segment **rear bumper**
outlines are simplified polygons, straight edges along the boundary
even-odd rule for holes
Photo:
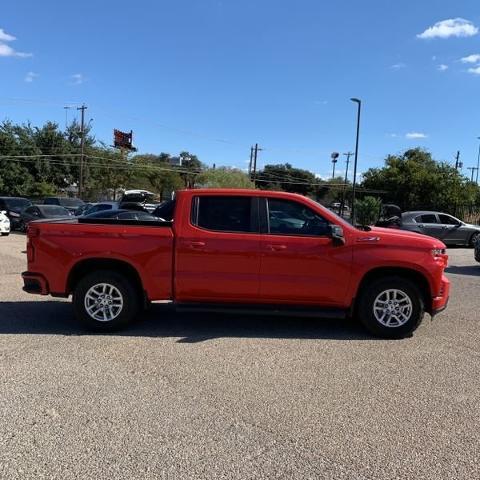
[[[28,293],[42,295],[46,295],[50,294],[47,280],[40,274],[29,272],[23,272],[22,277],[24,284],[23,290]]]
[[[448,304],[450,291],[450,282],[444,274],[442,277],[442,282],[440,291],[440,295],[437,296],[432,299],[432,311],[431,313],[432,317],[446,309]]]

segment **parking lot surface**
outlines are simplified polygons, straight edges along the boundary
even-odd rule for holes
[[[13,234],[0,240],[0,479],[158,479],[274,478],[283,479],[480,479],[480,264],[474,262],[472,249],[450,249],[448,275],[453,283],[449,308],[432,322],[428,316],[412,338],[399,341],[374,340],[351,321],[175,313],[161,305],[154,305],[145,317],[126,331],[110,335],[91,335],[75,322],[69,301],[23,294],[20,272],[26,268],[25,236]]]

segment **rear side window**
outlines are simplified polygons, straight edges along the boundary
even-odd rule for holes
[[[246,232],[248,233],[256,231],[254,227],[252,203],[252,197],[218,196],[200,196],[194,198],[192,212],[192,224],[205,229],[209,230],[231,232]]]
[[[415,219],[417,223],[429,223],[431,224],[438,223],[437,220],[436,215],[432,214],[425,214],[417,217]]]

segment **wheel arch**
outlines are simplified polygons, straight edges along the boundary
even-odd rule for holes
[[[430,284],[427,278],[420,272],[411,268],[399,267],[378,267],[366,272],[362,278],[359,284],[355,295],[355,299],[352,306],[352,310],[355,311],[358,305],[359,300],[366,286],[375,280],[390,276],[394,276],[407,279],[416,285],[422,294],[426,312],[431,313],[432,309],[432,296]]]
[[[110,270],[124,275],[130,280],[141,297],[146,303],[147,297],[141,277],[136,268],[126,261],[116,259],[100,258],[89,258],[80,261],[75,264],[69,273],[66,287],[67,291],[67,295],[72,293],[81,278],[90,273],[101,270]]]

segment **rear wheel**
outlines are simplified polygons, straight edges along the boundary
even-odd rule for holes
[[[9,232],[2,232],[1,235],[4,236],[8,236],[9,234]]]
[[[410,336],[420,324],[424,315],[424,301],[421,293],[412,281],[399,277],[392,276],[376,280],[366,287],[360,296],[358,310],[359,317],[364,326],[374,335],[384,338],[398,339]]]
[[[113,331],[123,328],[135,318],[139,308],[139,295],[133,284],[126,276],[110,270],[104,270],[88,274],[79,281],[73,293],[73,304],[76,317],[89,328],[99,331]]]
[[[479,241],[480,237],[480,233],[476,232],[471,236],[469,246],[474,247],[475,247],[476,243]]]

